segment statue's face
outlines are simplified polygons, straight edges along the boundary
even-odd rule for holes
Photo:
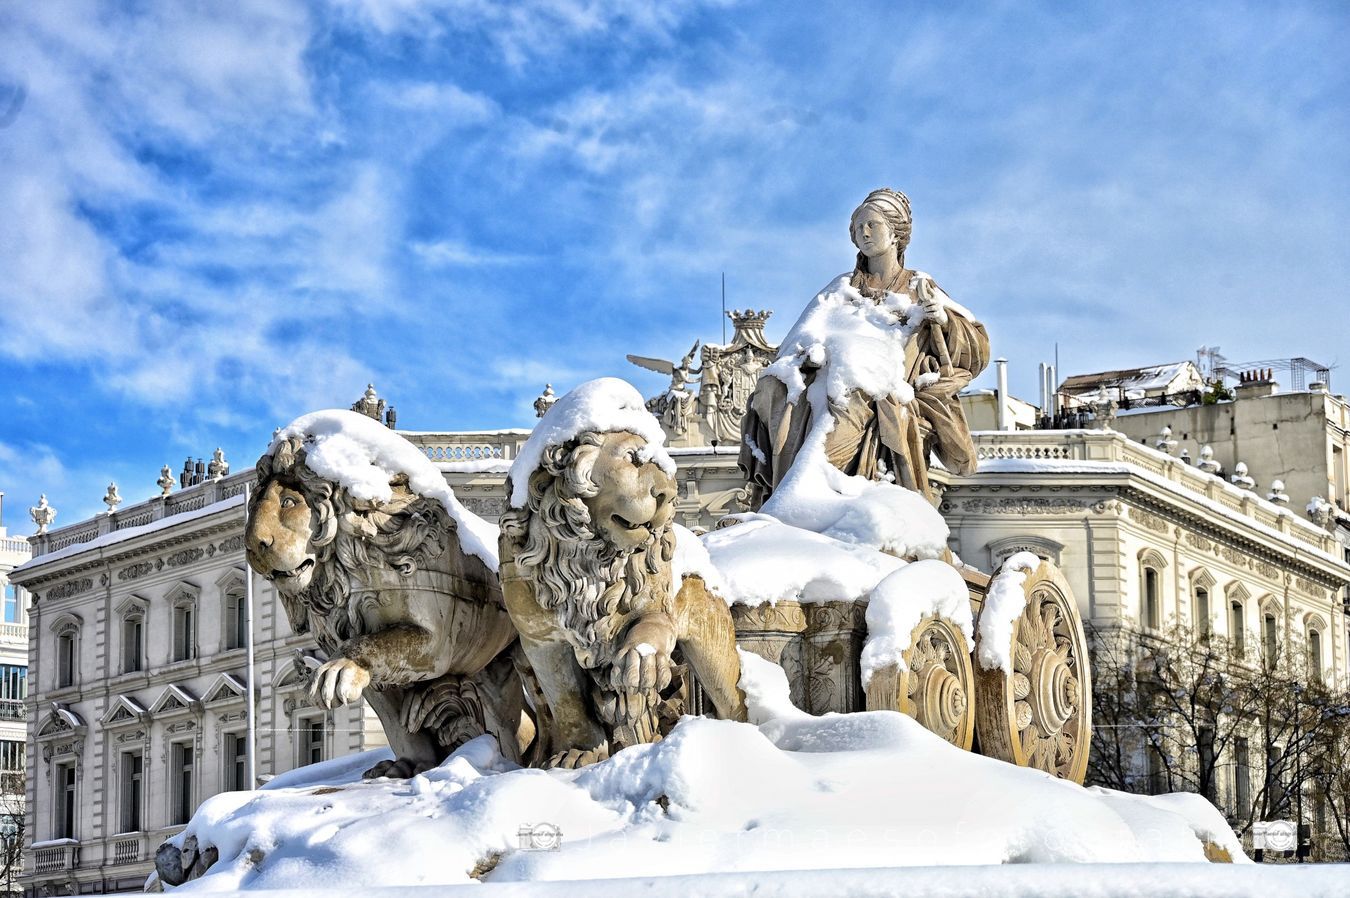
[[[870,206],[864,205],[855,214],[851,223],[851,234],[853,242],[862,254],[870,259],[888,254],[894,254],[897,238],[885,216],[878,210]]]
[[[279,592],[290,596],[308,587],[316,564],[316,556],[311,546],[312,524],[312,509],[303,493],[274,478],[265,488],[248,519],[245,536],[246,554],[251,567],[274,584]]]
[[[591,517],[592,524],[605,539],[623,551],[634,551],[644,547],[671,523],[675,510],[676,486],[674,480],[653,462],[641,460],[641,451],[646,444],[640,437],[626,432],[607,433],[589,477],[599,488],[597,495],[584,500]]]

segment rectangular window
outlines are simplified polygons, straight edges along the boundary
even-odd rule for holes
[[[1251,775],[1249,751],[1249,744],[1247,738],[1239,737],[1235,739],[1234,755],[1235,763],[1235,775],[1234,794],[1235,802],[1234,811],[1237,816],[1241,817],[1246,815],[1249,809],[1251,800]]]
[[[120,824],[121,832],[139,832],[142,828],[143,786],[144,771],[142,754],[138,752],[126,752],[121,757],[121,815]]]
[[[18,589],[14,584],[6,582],[4,586],[3,611],[3,622],[12,624],[20,622],[20,605],[18,593]]]
[[[57,653],[58,659],[57,688],[62,688],[74,685],[76,664],[76,636],[69,631],[58,635]]]
[[[128,618],[123,621],[123,672],[134,672],[143,670],[143,620],[139,614]]]
[[[1144,585],[1145,601],[1144,606],[1145,626],[1152,629],[1157,629],[1160,625],[1160,608],[1161,602],[1159,590],[1159,580],[1158,573],[1152,568],[1146,568],[1144,572]]]
[[[1198,748],[1201,782],[1205,783],[1204,796],[1212,802],[1217,802],[1217,767],[1215,749],[1215,733],[1213,729],[1207,728],[1201,728],[1198,732]]]
[[[225,623],[226,649],[236,649],[245,647],[247,640],[247,628],[248,624],[245,597],[244,593],[231,591],[226,597],[225,604],[226,623]]]
[[[193,783],[195,768],[195,752],[192,742],[173,743],[172,750],[172,765],[171,770],[173,790],[171,824],[187,824],[195,807],[193,801],[194,796]]]
[[[174,608],[173,617],[173,661],[180,661],[189,660],[195,657],[195,644],[194,611],[191,605],[181,605]]]
[[[53,837],[58,839],[65,838],[75,838],[76,792],[76,770],[74,764],[62,764],[56,766],[55,825]]]
[[[225,752],[225,790],[230,791],[241,791],[249,788],[247,781],[247,744],[246,737],[241,734],[226,734],[224,738]]]
[[[304,719],[299,722],[299,766],[304,766],[324,760],[324,719],[320,717]]]
[[[1208,640],[1211,634],[1211,622],[1210,617],[1209,594],[1207,588],[1200,587],[1195,590],[1195,625],[1196,635],[1202,640]]]
[[[1262,637],[1263,653],[1268,668],[1274,669],[1278,662],[1278,622],[1273,614],[1268,613],[1263,616]]]
[[[1230,606],[1230,638],[1231,650],[1234,655],[1241,656],[1245,653],[1245,630],[1243,604],[1235,599]]]
[[[25,762],[25,742],[17,740],[0,740],[0,772],[24,774]]]

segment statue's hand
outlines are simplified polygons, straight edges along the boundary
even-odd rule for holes
[[[628,630],[618,648],[611,674],[611,684],[616,690],[635,689],[665,689],[672,679],[672,664],[671,653],[674,647],[674,632],[664,615],[654,615],[637,620]]]
[[[925,318],[934,322],[940,326],[944,326],[947,322],[948,317],[945,308],[945,301],[941,290],[933,282],[930,278],[922,277],[917,279],[916,288],[920,302],[924,312]]]
[[[310,691],[310,697],[316,704],[329,709],[356,701],[361,695],[365,687],[369,685],[371,679],[369,671],[354,661],[346,658],[337,658],[324,663],[316,672]]]

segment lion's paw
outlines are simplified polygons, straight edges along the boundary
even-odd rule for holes
[[[609,755],[608,745],[602,745],[594,750],[571,749],[555,754],[543,766],[548,769],[556,768],[569,769],[576,769],[608,759]]]
[[[330,709],[357,701],[371,680],[370,672],[356,662],[346,658],[336,658],[325,663],[316,670],[310,692],[311,699],[317,704]]]

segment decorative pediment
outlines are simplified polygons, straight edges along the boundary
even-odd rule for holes
[[[288,687],[293,689],[306,686],[313,672],[319,668],[325,661],[312,650],[301,650],[297,649],[290,665],[279,666],[272,683],[273,689]]]
[[[1325,618],[1315,612],[1308,612],[1304,618],[1304,628],[1305,632],[1315,631],[1322,632],[1326,632],[1328,626]]]
[[[182,581],[175,584],[166,594],[166,600],[171,606],[192,605],[197,602],[200,592],[200,588],[194,584],[186,581]]]
[[[1259,606],[1263,614],[1271,614],[1278,618],[1282,617],[1282,610],[1279,599],[1273,594],[1266,594],[1260,601]]]
[[[141,723],[150,716],[146,708],[134,699],[124,695],[117,695],[100,721],[104,727],[115,727]]]
[[[1210,572],[1203,567],[1199,567],[1191,572],[1190,577],[1192,589],[1202,588],[1212,590],[1217,582]]]
[[[230,568],[221,576],[215,580],[217,588],[222,595],[231,590],[237,588],[242,590],[245,586],[245,571],[241,568]]]
[[[1145,548],[1139,552],[1138,557],[1141,566],[1150,567],[1160,571],[1166,567],[1168,563],[1165,557],[1155,549],[1151,548]]]
[[[82,618],[78,615],[71,612],[64,612],[54,618],[49,627],[52,632],[59,633],[70,631],[76,631],[80,630],[83,624]]]
[[[1245,604],[1250,600],[1251,595],[1248,589],[1240,582],[1233,582],[1226,588],[1226,597],[1230,602],[1237,601]]]
[[[1063,544],[1051,539],[1040,536],[1025,535],[992,540],[986,546],[995,567],[1000,565],[1013,555],[1022,551],[1028,551],[1044,560],[1048,560],[1059,566],[1064,548]]]
[[[229,673],[221,673],[205,693],[202,703],[208,705],[227,702],[241,701],[245,698],[247,691],[246,685],[237,677]]]
[[[53,702],[50,707],[50,711],[39,726],[37,732],[37,739],[56,738],[70,735],[83,736],[87,730],[86,724],[81,716],[62,703]]]
[[[145,598],[135,595],[130,595],[115,607],[115,613],[119,616],[125,616],[138,613],[143,614],[148,610],[149,602]]]
[[[203,703],[199,701],[187,690],[174,684],[170,684],[152,705],[150,710],[151,714],[157,716],[191,712],[200,712]]]

